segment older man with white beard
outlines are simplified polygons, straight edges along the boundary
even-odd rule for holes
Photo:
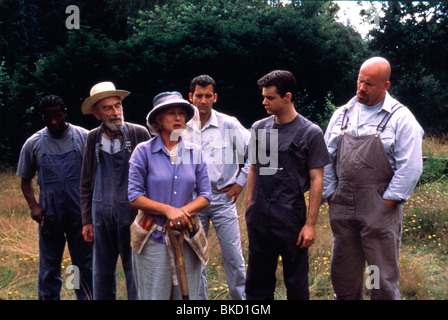
[[[129,204],[127,195],[129,166],[129,160],[132,152],[139,143],[149,139],[149,134],[146,128],[140,125],[132,124],[124,121],[122,100],[131,93],[124,90],[116,90],[114,84],[110,82],[101,82],[92,87],[89,98],[84,101],[81,107],[83,114],[92,114],[103,123],[88,133],[81,174],[81,185],[80,194],[83,229],[82,233],[85,241],[93,243],[93,299],[98,300],[116,300],[116,265],[120,255],[126,279],[128,299],[133,300],[138,299],[132,271],[132,256],[130,244],[130,227],[137,213]]]

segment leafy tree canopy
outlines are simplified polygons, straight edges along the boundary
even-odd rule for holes
[[[218,85],[219,100],[216,109],[238,117],[247,128],[256,120],[267,116],[261,104],[261,96],[256,81],[265,74],[275,69],[287,69],[294,73],[298,81],[298,111],[319,124],[324,128],[333,109],[349,100],[355,93],[357,72],[362,61],[373,55],[383,55],[391,61],[393,67],[392,92],[398,99],[410,107],[426,130],[448,130],[446,122],[433,119],[446,119],[448,91],[447,68],[447,4],[443,2],[384,2],[380,28],[374,31],[364,40],[351,28],[336,22],[338,8],[337,1],[281,1],[243,0],[234,2],[221,0],[89,0],[66,1],[48,0],[0,0],[0,105],[6,120],[6,131],[0,135],[0,161],[16,162],[23,141],[43,125],[35,109],[42,96],[52,93],[60,95],[69,107],[69,121],[90,129],[98,125],[97,119],[80,113],[80,104],[88,96],[91,86],[100,81],[113,81],[117,87],[131,91],[124,104],[126,120],[142,124],[156,94],[168,90],[179,90],[186,98],[192,77],[205,73],[214,77]],[[67,30],[65,7],[76,4],[80,10],[80,29]]]
[[[392,85],[391,92],[411,109],[427,132],[438,133],[448,131],[448,121],[439,121],[439,119],[448,119],[448,58],[448,3],[440,1],[422,1],[418,2],[404,1],[383,2],[382,10],[385,17],[380,20],[380,28],[371,32],[370,36],[369,49],[387,58],[392,63]]]

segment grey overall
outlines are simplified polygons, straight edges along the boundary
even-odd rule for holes
[[[380,138],[380,134],[385,125],[382,121],[375,134],[364,136],[354,136],[343,133],[338,143],[335,168],[338,181],[338,186],[333,194],[328,199],[330,211],[330,221],[333,234],[333,247],[331,267],[331,277],[334,290],[337,299],[363,299],[364,278],[366,263],[375,274],[369,274],[369,279],[380,283],[370,283],[371,298],[385,300],[400,298],[398,289],[399,271],[399,253],[401,241],[402,213],[401,205],[391,208],[383,201],[382,197],[394,173]],[[386,122],[390,119],[391,113],[385,117]]]

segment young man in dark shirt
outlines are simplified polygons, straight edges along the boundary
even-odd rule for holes
[[[279,256],[282,257],[284,276],[288,299],[309,299],[308,274],[308,248],[314,243],[317,218],[320,205],[323,185],[323,168],[330,160],[321,129],[296,112],[294,105],[294,95],[296,91],[296,80],[290,72],[276,69],[262,78],[257,82],[262,90],[263,104],[270,117],[253,123],[249,157],[251,165],[247,181],[248,208],[246,214],[246,218],[249,242],[249,255],[246,286],[246,295],[248,300],[273,300],[276,281],[275,274]],[[308,214],[305,200],[304,193],[310,189]]]

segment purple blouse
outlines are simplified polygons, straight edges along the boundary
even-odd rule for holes
[[[139,144],[134,151],[131,157],[130,162],[128,192],[128,197],[129,201],[135,201],[139,196],[144,196],[152,200],[173,206],[179,208],[192,201],[198,196],[202,196],[211,201],[211,189],[206,165],[202,160],[202,152],[199,146],[193,144],[182,140],[179,143],[179,149],[176,162],[172,161],[167,150],[165,148],[161,137],[158,136],[150,140]],[[160,243],[164,243],[164,236],[160,231],[155,231],[150,238],[155,241]],[[162,215],[150,215],[154,218],[154,222],[163,227],[166,221],[166,217]]]

